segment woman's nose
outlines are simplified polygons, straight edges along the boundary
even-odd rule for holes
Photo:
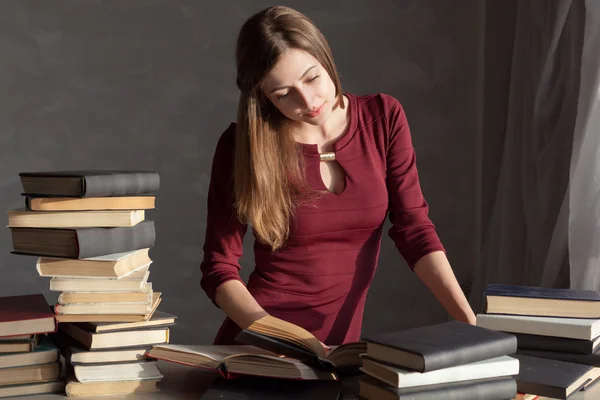
[[[317,105],[315,103],[314,98],[314,94],[309,90],[302,90],[304,91],[299,91],[299,95],[301,103],[301,106],[308,112],[309,112],[314,109]]]

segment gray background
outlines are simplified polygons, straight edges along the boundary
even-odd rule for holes
[[[19,171],[79,169],[155,169],[162,177],[157,210],[147,214],[157,225],[157,243],[151,254],[153,261],[150,278],[156,291],[163,291],[162,310],[179,315],[172,333],[172,343],[211,343],[224,314],[211,304],[199,287],[208,182],[213,151],[220,134],[235,117],[238,92],[235,83],[234,47],[240,24],[253,13],[272,4],[266,1],[182,1],[160,0],[136,1],[1,1],[0,5],[0,210],[22,207]],[[481,229],[485,224],[497,177],[495,151],[502,142],[506,81],[510,58],[510,19],[487,26],[486,19],[510,17],[515,1],[492,2],[486,13],[486,1],[378,0],[331,1],[283,1],[311,17],[330,42],[345,91],[360,94],[383,92],[396,96],[405,106],[412,131],[423,190],[430,205],[430,214],[462,285],[468,290],[472,272],[478,262]],[[363,334],[445,321],[446,313],[406,265],[388,237],[384,234],[379,268],[369,294]],[[48,279],[39,277],[35,269],[35,257],[13,256],[9,229],[0,230],[0,292],[2,296],[41,292],[53,303],[57,294],[48,291]],[[253,268],[252,238],[248,234],[241,264],[244,279]],[[493,91],[492,105],[483,101],[486,92]]]

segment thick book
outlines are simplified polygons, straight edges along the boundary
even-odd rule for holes
[[[488,400],[503,400],[516,398],[517,392],[517,386],[514,378],[510,377],[505,377],[454,382],[442,384],[417,387],[403,388],[397,388],[386,385],[374,378],[369,376],[362,376],[359,381],[359,394],[361,398],[368,400],[479,400],[483,399]]]
[[[2,337],[0,341],[0,354],[7,353],[23,353],[30,352],[34,351],[37,346],[41,335],[37,335],[27,335],[27,337],[20,336],[14,337]]]
[[[23,353],[16,353],[0,354],[0,375],[2,369],[41,364],[46,364],[56,362],[58,362],[60,354],[57,347],[44,335],[39,335],[40,339],[38,345],[32,351]]]
[[[81,364],[72,366],[73,373],[76,379],[81,383],[96,382],[111,382],[141,380],[155,380],[162,379],[163,375],[159,369],[157,361],[147,360],[133,362],[93,365],[87,365]]]
[[[160,182],[159,174],[154,171],[110,170],[84,170],[80,171],[62,171],[24,172],[19,174],[23,189],[23,195],[34,197],[48,196],[67,197],[100,197],[127,196],[139,194],[150,194],[159,192]]]
[[[174,325],[177,317],[176,315],[157,310],[148,321],[136,322],[123,322],[119,323],[99,322],[83,322],[78,324],[81,328],[91,332],[98,333],[127,330],[143,328],[157,327],[161,327]]]
[[[104,210],[148,210],[156,208],[156,196],[129,196],[127,197],[102,197],[80,198],[68,198],[36,197],[26,197],[25,208],[31,211],[81,211]]]
[[[252,346],[237,345],[233,346],[183,345],[168,345],[155,345],[146,355],[151,358],[195,367],[206,370],[218,372],[222,377],[229,379],[245,375],[279,378],[302,380],[337,380],[337,376],[334,372],[321,369],[302,362],[296,359],[283,357],[278,354]]]
[[[493,331],[457,321],[448,322],[400,331],[374,335],[363,338],[367,343],[367,354],[370,358],[395,365],[399,367],[422,372],[427,372],[475,362],[505,355],[515,354],[517,347],[517,339],[512,335],[507,333]]]
[[[13,399],[14,397],[29,396],[54,393],[59,393],[64,392],[65,387],[65,383],[62,379],[53,381],[38,383],[31,383],[1,386],[0,387],[0,398],[8,398]]]
[[[393,387],[402,388],[440,384],[462,381],[493,378],[516,375],[519,373],[519,361],[513,357],[507,356],[502,356],[467,364],[445,368],[423,373],[411,370],[404,369],[382,363],[364,356],[361,370],[367,374]]]
[[[556,360],[574,363],[587,365],[595,367],[600,367],[600,349],[594,353],[587,354],[573,353],[558,351],[554,351],[539,349],[518,349],[517,354],[527,355],[534,357]]]
[[[59,330],[81,344],[88,350],[107,349],[112,349],[128,347],[137,347],[149,345],[161,344],[169,342],[169,327],[154,327],[150,328],[134,329],[127,331],[119,331],[99,333],[91,332],[84,329],[79,324],[67,323],[59,325]]]
[[[576,339],[587,340],[593,340],[600,335],[600,319],[562,318],[530,316],[491,314],[477,314],[477,326],[493,330],[515,333],[520,333]]]
[[[132,227],[102,228],[60,228],[56,229],[46,228],[11,228],[14,253],[18,254],[46,256],[64,258],[81,259],[154,247],[156,238],[154,222],[150,220],[145,220]]]
[[[57,305],[91,304],[106,303],[116,304],[119,303],[137,303],[152,304],[152,285],[148,284],[145,291],[119,292],[63,292],[58,296]]]
[[[55,314],[55,318],[57,322],[62,323],[73,322],[77,323],[84,322],[140,322],[149,320],[162,301],[161,292],[153,292],[152,307],[148,313],[144,314],[65,314]]]
[[[549,351],[575,353],[586,354],[590,354],[595,352],[600,349],[600,337],[590,340],[576,339],[548,336],[519,333],[513,333],[517,338],[519,349],[548,350]]]
[[[8,211],[8,228],[79,228],[102,227],[130,227],[136,225],[145,219],[145,210],[97,211],[45,211],[47,212],[29,211],[21,209]]]
[[[0,374],[0,387],[8,385],[15,385],[46,382],[58,380],[61,372],[61,363],[58,362],[44,364],[23,366],[3,369]]]
[[[84,383],[78,382],[76,378],[72,375],[67,378],[66,383],[65,392],[68,397],[91,396],[120,396],[118,398],[134,394],[141,394],[154,393],[159,391],[158,385],[161,379],[136,380],[104,382],[88,382]]]
[[[64,333],[59,331],[50,335],[50,339],[60,350],[60,354],[65,358],[66,362],[72,365],[85,364],[101,364],[131,362],[146,360],[146,352],[150,350],[152,346],[148,346],[97,350],[91,351],[78,342],[74,339]]]
[[[55,332],[57,328],[54,316],[43,294],[25,295],[0,297],[0,336],[15,336]]]
[[[559,399],[565,399],[574,393],[588,386],[597,380],[600,376],[600,369],[585,365],[517,354],[513,356],[518,359],[520,363],[520,371],[517,377],[517,388],[519,392],[539,395]]]
[[[560,317],[581,318],[600,318],[600,292],[595,290],[582,290],[555,288],[490,284],[485,291],[486,303],[486,313],[495,314],[503,314]]]
[[[243,330],[234,339],[239,343],[250,345],[278,354],[297,359],[305,363],[309,363],[316,367],[332,370],[338,368],[355,368],[361,365],[360,355],[366,351],[366,343],[361,341],[330,347],[330,350],[326,350],[318,339],[304,328],[275,317],[268,315],[253,322],[248,328]]]
[[[79,278],[54,277],[50,280],[49,291],[66,292],[105,293],[130,292],[145,292],[152,291],[151,282],[148,282],[150,273],[149,264],[121,278]]]
[[[39,257],[36,264],[36,268],[40,277],[59,277],[82,278],[123,278],[144,267],[152,262],[149,256],[149,248],[137,250],[82,259],[78,259],[47,257]]]

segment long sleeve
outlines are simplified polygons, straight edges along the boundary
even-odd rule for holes
[[[434,251],[445,251],[443,246],[428,215],[428,206],[421,189],[416,164],[416,157],[406,116],[400,103],[392,97],[388,96],[389,104],[387,115],[388,132],[387,171],[387,185],[389,197],[389,219],[393,225],[388,232],[399,251],[411,269],[420,258]]]
[[[202,273],[201,286],[215,306],[215,296],[218,289],[225,282],[234,279],[243,282],[239,274],[240,267],[239,260],[243,251],[243,239],[247,229],[247,225],[240,222],[236,215],[234,206],[233,183],[234,140],[235,124],[232,124],[219,140],[214,154],[207,203],[207,218],[205,240],[203,248],[204,257],[200,267]]]

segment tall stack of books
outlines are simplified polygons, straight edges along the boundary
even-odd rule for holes
[[[0,398],[57,392],[64,391],[65,383],[60,379],[61,369],[58,350],[54,344],[48,340],[46,333],[56,331],[56,322],[46,300],[42,294],[10,296],[0,298]]]
[[[360,396],[369,400],[394,399],[513,399],[517,394],[517,386],[513,376],[519,373],[519,361],[511,356],[517,351],[517,340],[513,335],[489,330],[455,321],[433,325],[396,332],[374,335],[364,338],[367,344],[367,352],[362,356],[363,360],[361,369],[366,375],[359,380]]]
[[[38,256],[36,266],[40,276],[50,278],[50,290],[60,292],[53,310],[61,332],[72,333],[80,323],[142,323],[151,320],[161,301],[161,293],[154,291],[149,279],[151,259],[148,251],[155,245],[155,222],[146,219],[145,211],[154,209],[159,186],[159,173],[144,171],[61,171],[48,172],[20,173],[26,208],[8,211],[8,226],[11,231],[14,254]],[[144,367],[138,367],[138,379],[131,368],[128,379],[135,380],[145,379]],[[113,386],[109,375],[104,375],[107,379],[103,386],[105,394],[112,394]],[[126,367],[111,365],[113,372]],[[168,334],[163,333],[163,342],[168,339]],[[152,374],[152,380],[158,377]]]
[[[517,379],[519,391],[548,397],[565,398],[596,381],[600,376],[600,294],[596,291],[491,284],[486,289],[486,312],[477,316],[477,325],[489,329],[512,333],[517,337],[518,345],[517,357],[522,363],[521,373]]]

